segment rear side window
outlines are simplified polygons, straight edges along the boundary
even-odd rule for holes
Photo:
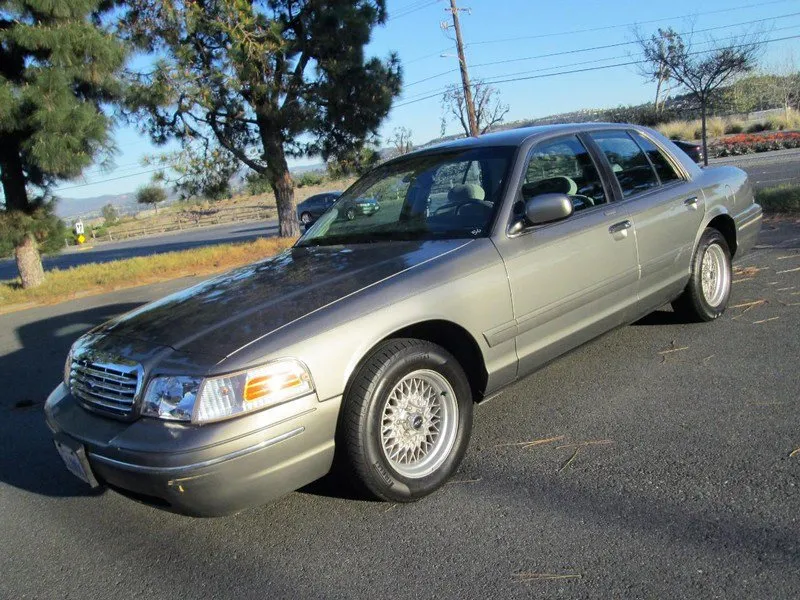
[[[636,132],[631,133],[647,155],[655,169],[659,177],[661,183],[664,184],[681,179],[672,165],[663,153],[652,141]]]
[[[591,136],[606,156],[619,183],[625,198],[649,190],[659,185],[659,180],[648,159],[640,147],[628,133],[623,131],[592,132]]]

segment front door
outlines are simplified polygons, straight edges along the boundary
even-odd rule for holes
[[[567,136],[541,142],[530,152],[525,178],[520,187],[520,206],[527,198],[544,193],[563,193],[569,195],[574,207],[574,214],[563,221],[528,228],[498,245],[509,275],[514,310],[520,375],[530,372],[556,356],[624,322],[627,314],[634,309],[638,276],[635,237],[630,217],[624,208],[611,202],[610,194],[600,177],[594,160],[577,136]]]

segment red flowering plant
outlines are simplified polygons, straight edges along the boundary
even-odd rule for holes
[[[739,134],[728,136],[709,145],[709,154],[713,157],[724,157],[786,149],[800,148],[800,132],[774,132],[772,133],[746,134]]]

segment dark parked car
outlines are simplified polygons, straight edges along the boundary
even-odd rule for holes
[[[297,204],[297,212],[298,218],[302,224],[308,226],[314,222],[325,212],[332,206],[341,194],[341,191],[332,191],[314,195]]]
[[[335,463],[374,496],[393,502],[415,501],[445,484],[464,457],[471,433],[473,406],[562,354],[614,328],[635,321],[669,302],[685,320],[712,321],[724,313],[732,287],[731,260],[744,255],[755,245],[763,214],[745,172],[729,165],[702,169],[660,133],[633,125],[593,123],[518,129],[450,142],[392,159],[363,176],[289,249],[276,256],[211,279],[116,318],[81,337],[69,350],[62,382],[45,402],[45,415],[67,469],[92,486],[105,485],[155,506],[194,515],[219,515],[266,502],[326,475]],[[348,209],[372,210],[381,207],[371,218],[346,219]],[[703,385],[726,386],[721,372]],[[703,328],[713,345],[715,331]]]
[[[672,142],[687,154],[694,162],[699,164],[703,162],[703,158],[702,145],[698,143],[677,140]]]
[[[380,205],[374,197],[362,197],[357,197],[344,199],[335,207],[338,212],[338,219],[352,221],[358,216],[371,216],[378,212]]]

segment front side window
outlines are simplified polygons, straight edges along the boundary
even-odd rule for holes
[[[412,156],[391,162],[369,172],[338,198],[334,206],[304,234],[297,246],[314,246],[401,240],[487,237],[502,198],[503,186],[513,159],[515,147],[486,147]]]
[[[529,160],[522,189],[522,195],[525,200],[544,193],[563,193],[571,198],[575,212],[581,210],[608,202],[599,174],[587,150],[578,138],[573,136],[543,143],[534,149]]]
[[[643,151],[626,131],[605,131],[592,133],[591,136],[606,156],[622,190],[622,195],[626,198],[658,186],[659,182],[655,172]]]
[[[660,149],[649,139],[635,131],[631,133],[647,155],[655,169],[662,185],[670,182],[680,180],[679,176],[672,165]]]

